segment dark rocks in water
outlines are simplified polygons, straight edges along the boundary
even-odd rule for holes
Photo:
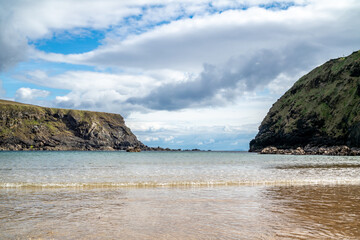
[[[167,151],[165,152],[172,151],[183,151],[180,149],[176,149],[164,148],[157,146],[159,147],[146,147],[143,149],[141,150],[146,151]]]
[[[8,101],[0,100],[0,150],[105,150],[109,151],[116,150],[125,150],[130,147],[138,149],[144,149],[148,147],[139,141],[136,137],[125,124],[124,120],[121,115],[117,114],[75,110],[48,108]]]
[[[344,156],[360,156],[360,148],[350,148],[346,146],[342,146],[322,147],[315,147],[307,146],[304,148],[299,147],[295,149],[279,149],[275,147],[269,147],[263,148],[260,152],[260,154],[276,154],[295,155],[323,155]]]
[[[264,148],[264,152],[273,151],[265,148],[272,147],[286,151],[291,149],[295,150],[300,147],[308,154],[305,147],[311,145],[314,149],[313,153],[322,154],[326,153],[332,155],[332,147],[346,146],[350,149],[355,149],[360,148],[360,51],[352,53],[350,56],[331,60],[313,70],[309,73],[298,80],[271,108],[259,127],[259,131],[255,138],[250,143],[250,151],[261,152]]]
[[[141,148],[139,147],[128,147],[126,150],[126,152],[141,152]]]

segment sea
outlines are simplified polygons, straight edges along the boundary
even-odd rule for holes
[[[360,239],[360,157],[342,156],[315,156],[265,155],[243,152],[142,152],[138,153],[116,152],[91,152],[69,151],[63,152],[31,151],[29,152],[0,152],[0,239]]]

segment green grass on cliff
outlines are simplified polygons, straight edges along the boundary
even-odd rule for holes
[[[34,139],[35,135],[39,135],[37,129],[48,136],[61,135],[71,135],[73,134],[65,122],[59,120],[60,116],[70,116],[74,119],[76,119],[77,124],[85,124],[90,125],[94,123],[101,124],[105,122],[114,126],[120,125],[125,122],[120,115],[116,114],[97,112],[78,110],[65,109],[49,108],[26,104],[10,101],[0,100],[0,138],[3,140],[13,137],[18,138],[25,142],[30,139]],[[124,127],[124,130],[132,134],[128,129]]]
[[[339,137],[343,135],[347,128],[360,121],[360,78],[357,72],[360,68],[360,50],[345,58],[344,57],[332,60],[315,69],[297,81],[292,88],[283,95],[273,106],[263,121],[262,127],[268,127],[268,131],[276,133],[282,131],[285,133],[291,133],[299,129],[299,119],[305,120],[305,124],[312,126],[315,115],[317,122],[322,122],[320,130],[322,134],[330,136]]]

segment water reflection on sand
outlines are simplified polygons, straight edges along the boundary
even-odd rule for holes
[[[269,211],[277,215],[283,221],[284,225],[279,227],[277,234],[278,237],[301,239],[360,239],[360,194],[360,186],[356,185],[337,185],[329,186],[315,185],[313,186],[281,186],[268,188],[265,193],[272,203]]]
[[[217,239],[360,239],[360,233],[360,200],[359,194],[360,186],[354,185],[343,185],[330,186],[311,185],[307,186],[277,186],[186,188],[121,189],[63,190],[36,190],[32,191],[14,190],[0,191],[0,239],[17,238],[23,239],[34,238],[57,239]]]

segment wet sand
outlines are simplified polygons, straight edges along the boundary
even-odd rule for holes
[[[360,194],[360,185],[310,185],[308,186],[276,186],[189,188],[111,189],[71,190],[0,190],[0,239],[6,239],[150,239],[360,239]]]

